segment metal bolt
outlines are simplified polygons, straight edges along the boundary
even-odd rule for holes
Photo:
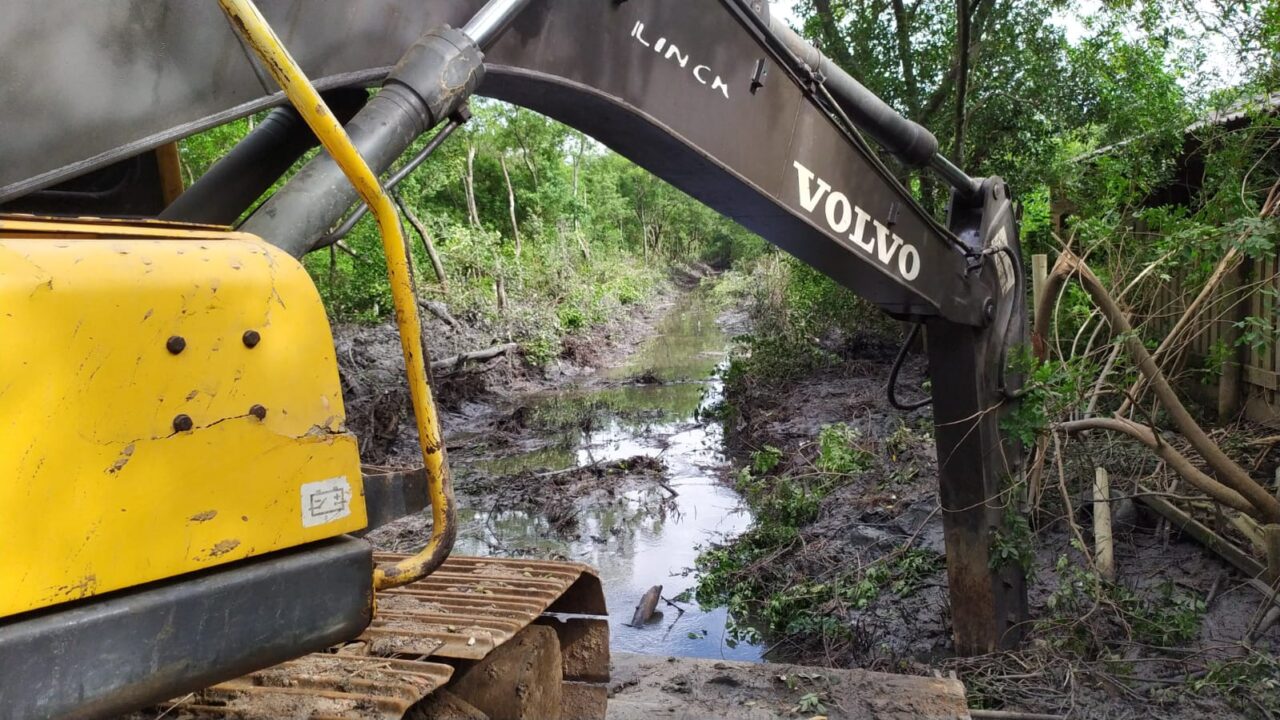
[[[185,414],[178,414],[173,421],[173,427],[176,432],[183,432],[190,431],[194,425],[192,418]]]
[[[242,337],[243,344],[249,348],[253,348],[260,342],[261,338],[260,334],[255,330],[246,330]]]
[[[249,410],[249,414],[260,421],[264,420],[268,411],[263,405],[255,404]]]
[[[166,345],[166,349],[172,354],[176,355],[181,353],[185,349],[186,345],[185,339],[183,337],[174,335],[167,339]]]

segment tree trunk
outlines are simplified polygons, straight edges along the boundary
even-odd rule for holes
[[[520,146],[522,159],[531,176],[534,190],[536,192],[540,186],[538,174],[536,166],[532,160],[530,151],[522,133],[517,128],[515,124],[515,117],[512,117],[508,126],[511,131],[512,135]],[[521,111],[516,110],[517,114]]]
[[[971,23],[970,6],[968,0],[956,0],[957,26],[956,54],[955,61],[957,65],[954,129],[953,162],[958,166],[963,167],[964,159],[964,147],[966,127],[966,103],[969,66]]]
[[[448,284],[444,267],[435,247],[434,241],[427,227],[411,210],[398,194],[392,194],[396,202],[410,224],[420,236],[433,268],[434,273],[443,290],[447,290]]]
[[[584,134],[578,133],[579,142],[577,151],[574,157],[572,180],[573,188],[573,233],[584,259],[589,262],[591,258],[589,247],[581,233],[579,211],[579,191],[581,159],[586,147],[586,139]]]
[[[507,299],[505,279],[505,272],[500,247],[495,253],[494,264],[494,287],[497,306],[500,311],[505,311],[508,303]]]
[[[856,75],[856,67],[847,45],[841,35],[839,27],[839,19],[835,15],[830,0],[815,0],[814,5],[819,23],[824,52],[830,57],[835,60],[836,64],[852,74]]]
[[[497,304],[499,309],[504,311],[507,307],[507,297],[505,287],[505,282],[500,265],[495,280],[495,292]]]
[[[516,203],[513,186],[505,159],[506,156],[499,154],[500,164],[503,172],[508,194],[510,220],[512,225],[514,245],[516,258],[519,259],[522,251],[522,244],[518,226],[516,210]]]
[[[895,33],[906,92],[909,116],[915,118],[919,116],[919,87],[915,76],[913,52],[911,41],[912,28],[903,0],[892,0],[895,23]]]
[[[580,133],[578,135],[579,142],[577,152],[575,153],[572,172],[573,225],[574,232],[578,233],[580,229],[579,207],[578,203],[579,197],[579,179],[581,159],[585,149],[585,136]]]
[[[468,145],[465,173],[463,178],[468,213],[468,217],[471,227],[478,227],[480,226],[474,188],[474,160],[476,153],[476,148],[472,145]]]

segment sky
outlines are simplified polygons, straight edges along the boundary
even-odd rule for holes
[[[794,27],[799,25],[799,20],[795,12],[795,7],[800,0],[772,0],[772,8],[774,13],[779,14],[785,19]]]

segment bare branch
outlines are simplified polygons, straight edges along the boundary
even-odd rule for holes
[[[1222,484],[1244,497],[1255,510],[1254,514],[1265,522],[1280,522],[1280,501],[1226,455],[1195,421],[1180,400],[1120,308],[1086,264],[1072,252],[1064,249],[1046,281],[1044,293],[1037,311],[1033,340],[1038,356],[1043,360],[1047,349],[1044,339],[1053,315],[1058,293],[1069,277],[1075,276],[1109,321],[1113,335],[1121,338],[1139,370],[1147,379],[1160,402],[1178,429],[1219,478]]]

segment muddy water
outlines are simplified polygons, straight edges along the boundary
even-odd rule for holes
[[[657,333],[624,364],[575,387],[519,399],[532,428],[544,428],[521,441],[521,450],[474,460],[458,458],[453,462],[460,478],[475,472],[503,476],[526,470],[544,472],[603,463],[642,455],[661,458],[666,468],[660,480],[643,480],[577,505],[577,531],[568,539],[552,531],[553,520],[535,513],[499,509],[500,498],[463,507],[458,551],[469,554],[528,554],[584,561],[600,570],[609,608],[614,651],[749,660],[760,659],[761,648],[727,641],[725,609],[701,610],[693,600],[657,606],[662,616],[643,627],[630,627],[635,605],[650,586],[662,584],[664,597],[675,599],[696,583],[690,573],[700,545],[745,530],[751,519],[723,480],[726,467],[719,424],[699,419],[700,411],[719,400],[722,387],[714,372],[723,359],[727,340],[703,291],[685,295],[657,327]]]

